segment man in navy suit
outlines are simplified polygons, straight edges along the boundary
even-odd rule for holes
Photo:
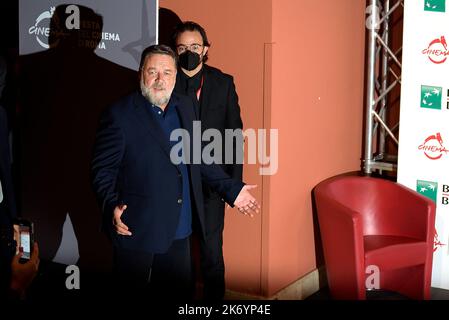
[[[0,106],[0,226],[12,226],[12,220],[15,216],[16,212],[15,202],[13,200],[13,193],[11,173],[10,169],[11,165],[10,153],[9,136],[6,111]],[[6,61],[0,54],[0,100],[6,83]]]
[[[186,298],[191,296],[192,290],[190,239],[193,218],[198,220],[205,238],[202,180],[216,190],[227,203],[238,208],[242,213],[250,215],[258,211],[259,205],[249,190],[255,187],[230,178],[219,166],[192,162],[186,148],[181,150],[182,155],[187,161],[177,164],[172,160],[172,147],[179,142],[193,150],[194,141],[172,141],[169,136],[174,130],[183,129],[192,137],[194,122],[198,117],[193,102],[189,97],[172,93],[176,81],[177,65],[177,55],[167,46],[155,45],[143,51],[140,70],[141,91],[127,96],[110,107],[102,116],[96,140],[92,165],[92,183],[103,211],[103,226],[112,239],[114,251],[114,269],[120,284],[126,287],[148,289],[156,297]]]
[[[4,109],[0,105],[0,295],[4,294],[9,289],[9,285],[11,274],[11,261],[15,251],[13,239],[13,220],[16,214],[15,205],[13,194],[12,182],[10,166],[9,146],[6,113]]]
[[[11,160],[10,153],[9,134],[6,111],[0,105],[0,298],[7,298],[13,299],[24,296],[26,290],[30,285],[32,281],[37,274],[39,263],[39,255],[37,243],[34,245],[31,259],[27,262],[23,264],[19,262],[21,254],[15,255],[16,249],[16,244],[13,238],[13,224],[16,217],[16,209],[11,171]],[[5,60],[0,55],[0,99],[5,86],[6,66]]]

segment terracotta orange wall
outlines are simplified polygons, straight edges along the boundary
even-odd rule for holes
[[[316,184],[325,178],[342,172],[360,169],[363,103],[364,36],[365,2],[358,0],[299,0],[274,0],[273,4],[272,33],[273,41],[271,127],[280,129],[279,154],[280,161],[278,174],[272,177],[270,183],[269,234],[268,265],[265,279],[268,295],[272,294],[316,268],[311,201],[311,191]]]
[[[364,0],[226,0],[160,0],[160,6],[174,11],[183,20],[193,20],[204,26],[212,44],[209,63],[234,76],[239,98],[245,128],[279,128],[279,169],[276,175],[263,177],[258,174],[259,165],[244,165],[244,181],[260,185],[255,193],[263,206],[262,214],[252,219],[240,216],[233,209],[227,212],[225,224],[224,246],[228,289],[258,295],[270,296],[316,268],[310,192],[316,183],[327,177],[345,171],[356,170],[360,167],[363,101],[364,29]]]

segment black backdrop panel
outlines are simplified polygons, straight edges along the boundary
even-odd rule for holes
[[[106,106],[138,87],[137,71],[141,52],[146,46],[156,43],[157,27],[157,0],[95,0],[73,1],[74,7],[62,0],[21,0],[19,5],[20,45],[19,74],[19,125],[16,141],[18,148],[16,159],[19,164],[19,195],[20,213],[35,223],[36,238],[40,245],[41,259],[69,264],[78,263],[82,270],[102,270],[110,266],[111,254],[109,243],[100,230],[101,216],[90,185],[89,168],[99,115]]]

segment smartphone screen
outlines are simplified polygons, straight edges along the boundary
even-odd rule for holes
[[[31,242],[30,227],[26,226],[20,226],[19,231],[20,229],[20,245],[19,250],[23,253],[21,258],[24,259],[30,259],[31,257]]]
[[[14,231],[14,239],[16,242],[16,254],[22,253],[20,259],[22,262],[30,259],[33,245],[33,223],[27,220],[20,218],[15,221],[13,225]]]

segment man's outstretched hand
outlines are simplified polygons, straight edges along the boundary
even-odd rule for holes
[[[259,213],[260,207],[260,206],[256,199],[252,195],[249,191],[249,190],[254,189],[258,186],[256,185],[245,185],[241,190],[236,199],[234,203],[234,206],[242,213],[246,215],[251,215],[249,216],[253,217],[254,213]]]

